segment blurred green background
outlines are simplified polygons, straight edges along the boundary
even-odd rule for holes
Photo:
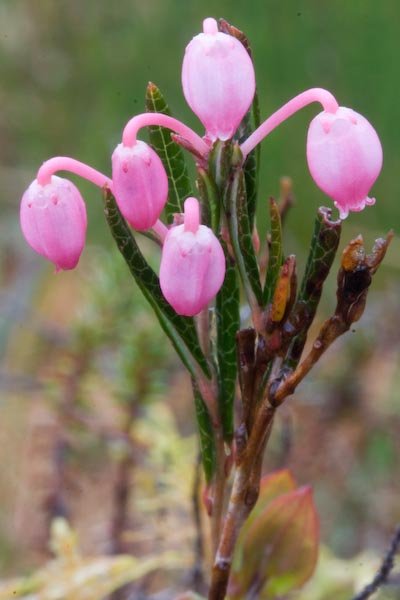
[[[95,0],[0,0],[0,203],[1,295],[0,346],[4,423],[20,423],[12,435],[0,430],[0,440],[11,439],[7,452],[13,453],[23,439],[32,392],[35,397],[36,377],[54,380],[52,365],[70,351],[70,321],[94,300],[85,296],[95,261],[105,262],[99,247],[111,249],[112,241],[104,221],[99,190],[84,181],[77,182],[87,202],[89,217],[89,244],[79,271],[52,278],[51,268],[27,248],[19,231],[18,212],[20,195],[34,177],[39,164],[54,155],[73,156],[109,174],[111,152],[120,139],[123,126],[132,115],[143,111],[146,82],[154,81],[164,93],[174,114],[201,133],[201,126],[184,101],[179,77],[185,44],[200,31],[204,16],[223,17],[244,31],[252,43],[262,116],[266,117],[294,95],[310,87],[325,87],[335,94],[339,103],[365,115],[379,132],[384,151],[384,169],[372,192],[377,198],[376,206],[350,216],[344,225],[343,242],[361,231],[369,243],[400,223],[400,127],[400,34],[400,5],[397,0],[307,0],[203,0],[199,2],[188,0]],[[400,449],[398,384],[399,348],[398,304],[399,245],[396,237],[374,286],[369,306],[353,340],[349,335],[325,361],[319,375],[303,388],[294,417],[296,434],[291,462],[301,481],[322,482],[317,493],[322,514],[324,535],[334,550],[347,556],[369,545],[381,552],[394,523],[400,519],[398,478],[395,472]],[[289,174],[293,179],[297,205],[288,215],[286,251],[304,256],[318,205],[330,203],[312,181],[306,165],[305,142],[308,124],[320,107],[312,105],[278,128],[263,144],[259,218],[265,223],[263,199],[279,193],[279,177]],[[0,523],[0,566],[3,559],[7,572],[16,572],[20,564],[32,566],[32,559],[24,557],[10,527],[7,510],[14,510],[19,458],[12,454],[0,487],[12,482]],[[334,304],[334,277],[332,273],[322,313]],[[282,466],[279,442],[271,450],[270,467]],[[295,451],[313,436],[310,451]],[[380,487],[372,499],[371,482]],[[93,329],[105,327],[100,316]],[[116,317],[125,318],[125,313],[117,306]],[[188,431],[181,415],[181,430]],[[101,377],[101,361],[95,377]],[[277,431],[284,430],[284,418]]]

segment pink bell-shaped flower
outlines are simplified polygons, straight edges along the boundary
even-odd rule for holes
[[[84,247],[87,223],[86,207],[79,191],[70,181],[53,175],[49,183],[42,185],[35,179],[23,195],[20,208],[20,221],[23,234],[27,242],[35,251],[55,264],[57,271],[73,269],[77,264]]]
[[[141,141],[137,140],[132,147],[119,144],[112,155],[112,165],[113,189],[117,203],[123,215],[133,228],[140,231],[146,230],[152,227],[158,219],[166,203],[168,195],[168,182],[167,175],[160,158],[149,145]]]
[[[184,224],[176,226],[169,230],[163,246],[160,270],[160,285],[164,296],[179,315],[192,316],[198,314],[216,295],[223,283],[225,274],[225,259],[223,250],[220,243],[210,228],[199,224],[199,202],[194,198],[189,198],[185,201],[184,210]]]
[[[182,84],[186,101],[205,127],[207,136],[212,140],[219,139],[224,140],[231,139],[250,106],[255,92],[255,79],[254,68],[249,55],[243,45],[236,38],[218,31],[216,19],[208,18],[203,21],[203,32],[195,37],[187,46],[182,68]]]
[[[363,116],[348,108],[340,107],[333,113],[325,111],[317,115],[312,121],[309,128],[307,142],[307,159],[311,174],[317,185],[329,196],[333,199],[342,219],[348,216],[349,211],[362,211],[366,205],[371,205],[375,203],[375,199],[367,196],[380,172],[382,165],[382,148],[377,133],[371,125]]]

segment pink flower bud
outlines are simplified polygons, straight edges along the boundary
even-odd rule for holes
[[[203,32],[195,37],[187,46],[182,69],[182,82],[185,98],[191,108],[205,126],[207,136],[213,140],[217,138],[224,140],[231,138],[234,134],[247,111],[253,99],[255,91],[255,77],[253,65],[249,55],[244,47],[236,38],[218,31],[217,21],[208,17],[203,24]]]
[[[163,248],[160,269],[160,285],[164,296],[178,314],[188,316],[196,315],[215,297],[223,282],[225,274],[225,259],[223,250],[218,240],[210,228],[199,224],[199,202],[194,198],[188,198],[185,202],[184,224],[176,226],[169,230],[164,243]]]
[[[57,271],[61,269],[66,270],[72,269],[77,265],[84,246],[87,223],[86,207],[78,189],[68,180],[53,175],[49,183],[42,185],[35,179],[31,184],[22,197],[20,209],[20,218],[23,235],[30,246],[38,253],[54,263]]]
[[[112,156],[113,185],[116,201],[123,215],[133,228],[140,231],[146,230],[152,227],[158,219],[166,203],[168,195],[168,179],[162,163],[160,159],[150,146],[139,140],[132,146],[118,145]]]
[[[380,172],[382,164],[382,148],[377,133],[368,121],[361,115],[350,109],[340,106],[334,113],[324,111],[315,117],[309,127],[307,143],[307,156],[310,172],[317,185],[329,196],[333,199],[342,219],[346,218],[350,211],[362,211],[366,205],[375,204],[375,199],[367,197],[369,192]]]

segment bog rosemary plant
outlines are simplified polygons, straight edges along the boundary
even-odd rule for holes
[[[261,123],[254,71],[249,43],[244,34],[223,20],[204,20],[203,31],[187,45],[182,70],[182,84],[186,100],[205,128],[203,137],[172,116],[159,88],[150,82],[146,92],[146,113],[132,117],[123,130],[122,140],[113,153],[111,178],[72,158],[58,157],[45,161],[21,200],[21,225],[25,238],[34,250],[55,264],[57,270],[75,268],[85,244],[86,208],[78,189],[66,179],[54,175],[58,171],[72,171],[102,188],[107,223],[126,264],[191,377],[204,469],[204,504],[210,517],[213,564],[210,575],[209,599],[221,600],[227,593],[235,547],[242,529],[258,499],[264,454],[276,413],[329,346],[362,316],[371,280],[385,254],[392,235],[377,240],[370,254],[366,252],[361,235],[349,243],[342,254],[337,279],[337,304],[333,315],[325,321],[306,355],[304,351],[326,279],[332,267],[339,244],[342,220],[352,211],[359,211],[376,202],[368,195],[382,167],[382,148],[372,124],[354,110],[339,106],[333,94],[317,87],[300,93]],[[289,184],[284,202],[269,201],[270,230],[266,240],[259,240],[256,219],[261,140],[298,110],[315,101],[324,109],[310,123],[307,140],[307,159],[312,178],[340,212],[336,219],[329,208],[319,208],[303,278],[298,285],[296,257],[283,251],[282,224],[288,205]],[[161,251],[159,275],[148,264],[137,243],[138,232],[151,238]],[[197,168],[196,195],[186,167],[187,155]],[[249,307],[250,321],[241,322],[241,303]],[[150,144],[137,139],[141,128],[148,128]],[[296,502],[308,497],[308,492],[295,497]]]

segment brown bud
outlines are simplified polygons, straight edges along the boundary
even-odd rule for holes
[[[278,280],[276,286],[272,303],[271,312],[271,320],[276,323],[281,322],[287,311],[288,304],[293,298],[292,289],[292,285],[295,284],[295,255],[290,255],[285,261],[281,268]]]
[[[341,264],[342,268],[346,271],[353,271],[363,264],[366,256],[363,239],[362,235],[359,235],[349,243],[343,251],[342,255]]]

